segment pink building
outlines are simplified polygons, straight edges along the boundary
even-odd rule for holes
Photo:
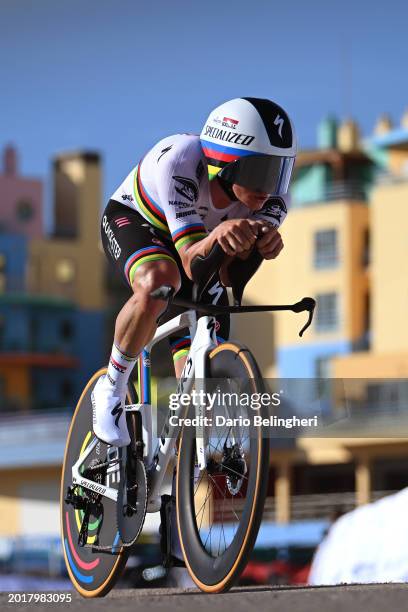
[[[13,147],[9,146],[4,149],[3,156],[3,167],[0,171],[0,231],[10,233],[22,234],[30,238],[43,236],[42,204],[43,200],[43,186],[41,180],[19,176],[18,172],[17,153]]]

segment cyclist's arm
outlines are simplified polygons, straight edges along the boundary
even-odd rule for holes
[[[161,159],[157,166],[157,181],[161,207],[165,212],[167,224],[177,251],[180,256],[184,268],[188,277],[192,280],[191,262],[198,255],[207,256],[217,240],[227,255],[234,256],[252,246],[256,239],[256,232],[253,228],[259,224],[254,220],[244,219],[228,220],[219,224],[209,235],[196,209],[196,205],[200,200],[200,183],[196,175],[197,166],[202,157],[200,146],[196,141],[192,140],[173,150]]]
[[[274,196],[266,201],[262,208],[251,216],[252,219],[266,222],[266,224],[272,226],[277,229],[281,226],[288,212],[288,196]]]
[[[160,204],[166,216],[166,220],[175,248],[179,254],[186,272],[191,279],[188,262],[192,258],[186,258],[184,254],[189,248],[201,243],[200,250],[204,248],[203,254],[212,246],[212,240],[208,241],[208,233],[196,209],[196,203],[200,201],[200,182],[197,178],[197,168],[202,156],[199,143],[192,139],[189,143],[187,139],[178,146],[174,146],[166,155],[162,157],[157,165],[156,173],[158,193],[160,198]]]
[[[207,256],[216,242],[220,245],[225,254],[224,265],[230,262],[233,258],[238,257],[242,259],[246,259],[254,246],[256,241],[260,225],[260,222],[247,219],[231,219],[220,223],[207,237],[196,243],[188,245],[179,251],[180,256],[187,274],[191,279],[191,263],[197,255]]]

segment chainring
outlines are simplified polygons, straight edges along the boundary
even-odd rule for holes
[[[146,469],[143,461],[139,458],[133,458],[127,462],[124,476],[119,487],[116,508],[117,525],[121,539],[124,545],[129,546],[135,543],[143,527],[147,509],[147,482]]]

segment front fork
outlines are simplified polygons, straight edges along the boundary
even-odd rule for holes
[[[191,393],[193,384],[205,392],[206,360],[210,351],[217,346],[216,331],[215,333],[216,322],[214,317],[207,316],[198,318],[196,332],[178,384],[177,393]],[[166,433],[160,439],[153,457],[153,469],[151,473],[151,483],[148,506],[148,512],[154,512],[160,508],[160,492],[166,468],[174,451],[175,440],[178,433],[178,428],[169,425],[165,425]],[[200,470],[206,469],[206,451],[207,441],[206,428],[199,424],[196,428],[196,439],[197,461]],[[196,416],[205,416],[206,408],[205,403],[200,403],[196,408]]]
[[[195,365],[195,386],[197,391],[201,393],[201,397],[206,397],[206,379],[208,374],[207,369],[207,359],[210,352],[217,346],[216,329],[216,322],[215,317],[205,316],[198,319],[197,332],[197,337],[203,339],[197,346],[194,353]],[[204,424],[204,419],[207,415],[207,405],[205,401],[201,401],[196,408],[197,425],[196,426],[196,443],[197,463],[200,471],[205,470],[207,463],[206,451],[208,443],[208,439],[207,428]]]

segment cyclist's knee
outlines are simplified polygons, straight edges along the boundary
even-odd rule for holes
[[[164,302],[151,298],[151,292],[163,285],[170,285],[174,287],[177,292],[180,289],[181,279],[179,271],[176,263],[168,260],[158,260],[154,262],[148,262],[141,265],[134,277],[132,287],[134,294],[133,299],[145,308],[155,313],[163,311]]]

